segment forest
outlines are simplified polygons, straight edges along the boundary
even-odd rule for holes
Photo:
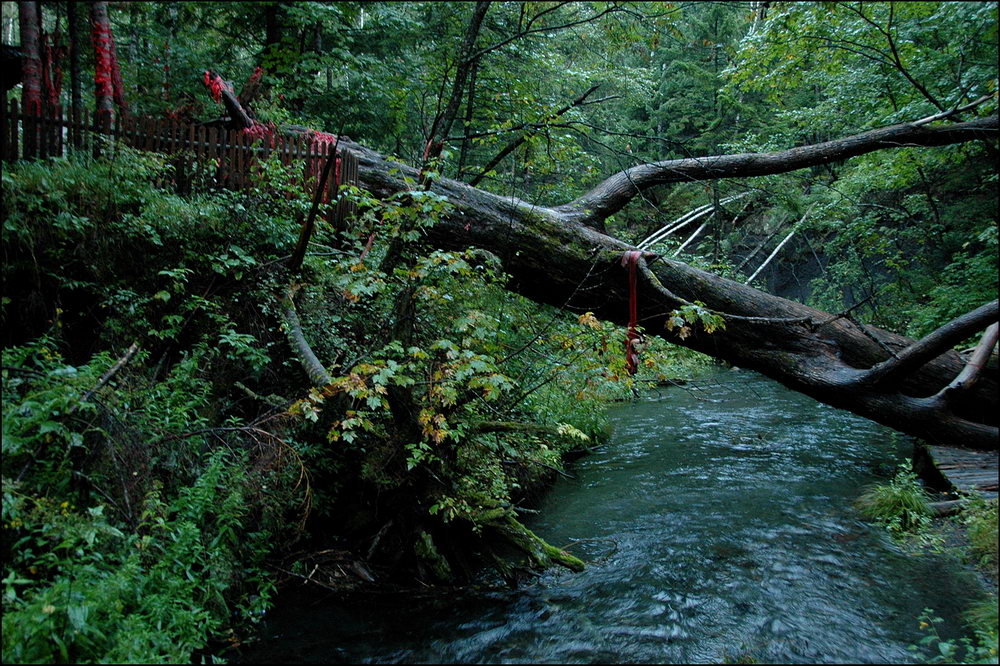
[[[283,587],[307,582],[339,594],[385,585],[448,589],[491,579],[516,587],[549,567],[583,571],[586,561],[537,535],[525,522],[552,482],[610,438],[607,408],[720,363],[759,373],[794,391],[930,444],[998,452],[997,299],[998,9],[992,2],[81,2],[3,2],[3,629],[3,662],[189,663],[247,641]],[[172,142],[142,143],[158,127],[176,127]],[[239,153],[202,152],[217,139]],[[274,146],[302,148],[293,159]]]

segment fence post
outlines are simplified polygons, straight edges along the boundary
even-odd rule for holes
[[[23,155],[25,159],[32,159],[37,156],[37,130],[38,124],[37,117],[29,106],[22,106]]]
[[[64,156],[66,152],[66,142],[63,135],[69,135],[68,124],[68,118],[67,109],[61,105],[57,105],[57,121],[54,129],[56,138],[56,145],[59,156]]]
[[[2,159],[6,161],[11,161],[16,160],[17,148],[17,127],[18,123],[16,115],[16,100],[12,99],[8,101],[5,93],[3,96],[3,109],[2,118],[0,118],[0,126],[2,126],[2,135],[0,138],[3,144],[2,149]]]

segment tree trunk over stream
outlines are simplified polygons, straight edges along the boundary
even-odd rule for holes
[[[955,321],[950,330],[925,343],[917,361],[897,362],[892,357],[915,345],[913,340],[802,305],[692,267],[680,262],[648,254],[640,261],[639,322],[648,333],[771,377],[792,389],[930,442],[997,450],[997,372],[989,372],[959,398],[936,395],[962,371],[965,363],[951,347],[997,320],[997,301]],[[571,203],[547,208],[511,197],[502,197],[444,177],[434,182],[431,190],[449,199],[455,210],[428,232],[426,241],[441,249],[483,248],[496,254],[511,277],[509,288],[531,299],[576,312],[590,311],[602,319],[627,324],[628,284],[620,261],[624,252],[637,248],[598,231],[605,218],[623,207],[644,188],[671,182],[774,174],[843,159],[883,149],[906,146],[935,146],[996,137],[997,115],[938,128],[908,123],[875,130],[843,139],[772,153],[690,158],[637,166],[615,175]],[[381,198],[406,189],[404,176],[418,181],[419,170],[386,160],[380,155],[342,136],[340,146],[358,155],[361,185]],[[670,312],[696,300],[725,318],[725,329],[709,334],[696,329],[684,339],[664,327]]]

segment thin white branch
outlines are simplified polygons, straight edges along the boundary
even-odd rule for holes
[[[808,216],[815,204],[812,204],[803,216],[783,240],[777,246],[768,257],[748,279],[743,284],[750,284],[753,280],[772,260],[779,252],[782,248],[793,236],[801,226]]]
[[[637,245],[639,249],[646,249],[658,242],[675,231],[713,210],[715,204],[709,203],[686,213],[680,217],[659,229]],[[750,192],[735,194],[720,201],[718,205],[723,205],[747,196]]]

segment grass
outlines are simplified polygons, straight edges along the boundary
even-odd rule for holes
[[[899,466],[897,473],[891,481],[871,487],[856,500],[856,506],[863,516],[882,525],[896,537],[915,534],[928,527],[934,514],[929,504],[928,496],[914,472],[904,463]]]
[[[996,581],[998,574],[998,503],[996,499],[988,500],[978,497],[970,501],[969,505],[962,511],[961,520],[967,528],[971,554],[977,565],[987,573]],[[996,618],[994,609],[994,626],[996,626]]]

